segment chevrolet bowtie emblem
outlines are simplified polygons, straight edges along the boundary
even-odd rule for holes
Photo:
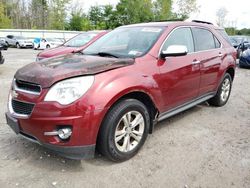
[[[12,98],[17,98],[18,97],[18,93],[14,90],[12,90]]]

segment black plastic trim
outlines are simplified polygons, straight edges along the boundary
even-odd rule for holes
[[[172,109],[166,112],[161,113],[158,118],[158,121],[161,121],[165,119],[175,115],[190,108],[195,106],[203,102],[204,102],[213,97],[217,94],[213,92],[208,94],[207,94],[203,96],[193,100],[190,102],[188,102],[185,104]]]

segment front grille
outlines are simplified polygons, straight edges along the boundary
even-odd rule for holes
[[[41,89],[40,85],[27,82],[22,81],[20,80],[16,80],[16,86],[18,91],[18,89],[20,90],[28,92],[33,92],[39,94],[40,94],[41,90]]]
[[[23,102],[15,100],[12,100],[11,102],[13,110],[16,114],[25,115],[29,115],[31,114],[34,107],[34,104],[30,103]]]

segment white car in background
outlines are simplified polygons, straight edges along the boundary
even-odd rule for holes
[[[43,49],[54,48],[59,46],[63,44],[64,42],[62,40],[54,38],[42,38],[40,42],[41,43],[34,43],[34,49]]]

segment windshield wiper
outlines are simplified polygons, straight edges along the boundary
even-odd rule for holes
[[[73,53],[84,55],[86,55],[81,51],[74,51]]]
[[[107,56],[116,58],[120,58],[119,57],[115,55],[108,52],[99,52],[96,54],[93,55],[98,55],[103,57]]]

